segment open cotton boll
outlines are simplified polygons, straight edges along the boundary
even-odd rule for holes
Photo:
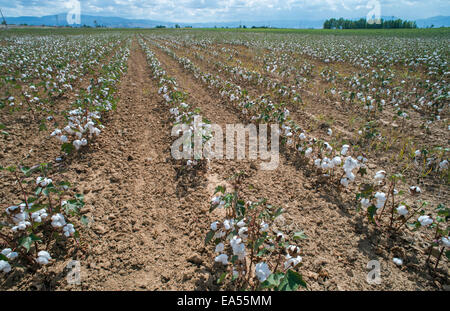
[[[410,192],[412,195],[419,194],[422,192],[420,188],[421,187],[415,186],[411,186],[410,188]]]
[[[314,163],[317,168],[321,168],[321,161],[322,163],[321,159],[316,159],[314,162]]]
[[[78,150],[81,148],[82,144],[83,143],[79,140],[75,140],[74,142],[73,140],[73,144],[77,151]]]
[[[443,160],[443,161],[439,163],[439,170],[441,171],[445,170],[449,168],[449,162],[447,160]]]
[[[363,208],[367,208],[371,205],[370,200],[366,198],[362,198],[361,201],[361,205]]]
[[[408,209],[405,207],[407,206],[401,205],[397,208],[397,211],[399,215],[406,216],[408,213]]]
[[[220,244],[216,245],[215,251],[216,253],[220,253],[223,252],[225,247],[223,243],[218,243]]]
[[[381,170],[377,172],[374,177],[375,180],[383,180],[386,176],[386,172],[383,170]]]
[[[62,133],[63,132],[59,129],[55,129],[51,134],[52,138],[54,136],[61,135]]]
[[[441,240],[444,246],[444,247],[449,248],[450,248],[450,241],[449,237],[442,237],[442,239]]]
[[[17,252],[13,252],[10,248],[4,248],[6,249],[2,250],[1,254],[8,258],[8,259],[12,260],[18,257],[18,253]]]
[[[67,237],[68,237],[72,236],[75,232],[75,230],[73,224],[67,224],[67,225],[63,227],[63,234]]]
[[[345,145],[343,147],[342,146],[341,155],[345,156],[347,153],[350,147],[349,145]]]
[[[232,221],[228,220],[225,220],[223,224],[224,224],[224,226],[225,230],[229,230],[232,229]]]
[[[333,132],[331,128],[329,128],[327,134],[330,136],[332,136]]]
[[[268,265],[266,263],[262,262],[255,265],[255,274],[259,280],[260,282],[264,282],[271,274],[271,272]]]
[[[376,200],[377,198],[376,204],[376,208],[378,209],[383,207],[387,199],[386,196],[386,194],[382,192],[377,192],[375,195]]]
[[[7,261],[1,260],[0,261],[0,271],[1,271],[5,273],[9,273],[11,271],[11,267],[9,263]]]
[[[52,216],[52,221],[51,225],[56,228],[62,227],[66,225],[66,222],[63,215],[59,213],[57,214]]]
[[[220,254],[222,255],[218,255],[215,259],[215,262],[222,263],[224,265],[228,265],[228,255],[224,254]]]
[[[241,238],[246,239],[247,237],[248,228],[247,227],[243,227],[239,229],[238,233]]]
[[[306,139],[306,135],[303,133],[302,132],[299,136],[299,137],[301,140],[305,140]]]
[[[260,232],[267,232],[269,229],[269,224],[268,224],[263,221],[262,220]]]
[[[246,224],[243,218],[242,220],[237,223],[237,226],[241,228],[246,226]]]
[[[398,266],[404,265],[403,264],[403,260],[399,258],[393,258],[393,262]]]
[[[285,257],[286,261],[284,262],[284,266],[285,270],[290,268],[294,268],[301,263],[302,259],[302,257],[301,256],[293,257],[289,256],[291,255],[286,255]]]
[[[342,178],[340,181],[341,185],[343,185],[346,189],[349,185],[349,182],[347,178]]]
[[[36,258],[36,262],[42,265],[47,265],[51,259],[51,257],[49,253],[45,251],[41,251],[38,253],[38,257]]]
[[[218,225],[219,223],[217,220],[215,223],[214,221],[211,225],[211,230],[216,231],[218,229]]]
[[[418,218],[419,223],[423,226],[424,226],[424,227],[432,224],[433,223],[433,219],[429,216],[427,215],[423,215]]]
[[[305,151],[305,155],[306,157],[310,157],[312,153],[313,149],[311,147],[309,148]]]
[[[342,161],[341,157],[337,156],[333,158],[332,161],[335,166],[340,166],[342,162]]]

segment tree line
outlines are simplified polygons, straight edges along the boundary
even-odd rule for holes
[[[410,21],[398,19],[394,20],[387,20],[381,19],[379,23],[371,23],[373,24],[368,23],[366,19],[362,18],[358,20],[352,20],[340,18],[340,19],[331,18],[331,19],[325,21],[323,27],[325,29],[388,29],[411,28],[417,28],[417,25],[415,21]]]

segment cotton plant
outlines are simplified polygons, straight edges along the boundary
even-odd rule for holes
[[[434,272],[438,267],[439,263],[443,255],[448,259],[450,259],[450,251],[449,230],[448,221],[450,217],[450,209],[442,204],[439,204],[432,214],[427,214],[423,211],[421,212],[421,216],[414,222],[409,225],[412,230],[417,230],[424,229],[432,232],[432,236],[428,252],[426,263],[430,264],[431,257],[435,250],[437,251],[436,261],[434,267]]]
[[[212,137],[209,130],[208,130],[210,122],[200,115],[200,110],[193,107],[186,103],[188,99],[188,94],[178,89],[176,80],[172,77],[168,76],[153,52],[149,49],[144,40],[140,39],[139,43],[144,50],[147,58],[147,62],[152,70],[154,79],[158,80],[159,86],[158,93],[163,97],[165,104],[169,107],[168,110],[173,125],[182,124],[189,128],[191,143],[193,143],[195,139],[194,121],[199,118],[201,123],[196,125],[201,129],[201,135],[202,145],[207,143]],[[183,167],[188,170],[193,169],[200,169],[206,167],[206,160],[203,158],[203,154],[197,155],[195,153],[193,159],[183,159]],[[188,66],[189,62],[184,65]]]
[[[45,250],[53,240],[63,237],[66,242],[74,241],[78,244],[79,233],[69,219],[80,217],[80,211],[84,205],[83,196],[77,195],[73,198],[67,200],[70,183],[63,181],[55,181],[47,175],[52,166],[45,164],[41,164],[30,168],[22,166],[18,167],[11,166],[6,168],[0,167],[4,171],[9,172],[19,186],[21,194],[21,202],[6,208],[2,217],[0,237],[7,246],[0,254],[0,267],[3,266],[3,272],[9,272],[11,267],[18,264],[17,260],[25,260],[31,265],[37,264],[44,265],[51,263],[51,255]]]
[[[218,284],[226,282],[240,290],[260,290],[264,289],[283,290],[296,290],[301,286],[306,288],[306,284],[303,280],[301,274],[297,272],[302,263],[301,250],[296,244],[306,236],[301,232],[297,232],[290,237],[273,228],[275,220],[282,214],[283,210],[271,205],[264,199],[257,202],[245,202],[240,195],[240,187],[243,175],[239,173],[234,176],[234,188],[232,192],[227,192],[225,187],[219,185],[211,202],[211,213],[216,209],[225,209],[225,218],[212,223],[205,240],[206,244],[213,244],[215,256],[214,261],[218,266],[219,270],[225,270],[218,279]]]
[[[60,141],[62,151],[69,154],[74,151],[78,151],[89,144],[89,142],[99,135],[105,128],[101,121],[103,113],[116,109],[116,100],[117,86],[120,81],[120,77],[126,70],[126,64],[129,54],[129,47],[119,49],[108,65],[104,66],[100,76],[96,79],[91,79],[89,86],[84,90],[80,90],[78,97],[73,104],[73,109],[65,112],[66,126],[62,128],[56,128],[49,136],[54,137]]]

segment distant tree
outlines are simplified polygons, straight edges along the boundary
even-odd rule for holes
[[[400,19],[392,20],[385,20],[381,19],[381,24],[369,24],[366,19],[360,19],[356,21],[341,18],[339,19],[332,18],[325,21],[323,25],[323,29],[378,29],[383,28],[387,29],[410,28],[417,28],[417,25],[415,21],[404,21]]]
[[[6,25],[6,21],[3,20],[1,24],[4,25]]]
[[[176,24],[175,27],[176,28],[181,28],[180,25]]]

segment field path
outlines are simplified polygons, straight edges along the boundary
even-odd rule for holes
[[[93,219],[88,235],[84,235],[88,249],[87,258],[81,259],[83,289],[108,290],[204,289],[202,284],[206,282],[208,273],[195,272],[200,279],[190,281],[194,272],[203,261],[195,248],[202,244],[204,234],[197,234],[196,229],[208,227],[200,219],[204,214],[193,208],[193,202],[206,202],[202,191],[195,191],[183,198],[178,198],[176,191],[175,173],[170,160],[170,129],[167,125],[167,108],[159,104],[161,97],[157,93],[157,83],[151,79],[151,74],[143,52],[135,40],[131,49],[128,73],[123,77],[119,91],[120,99],[117,109],[107,124],[107,130],[101,136],[99,146],[105,147],[90,154],[87,173],[79,175],[79,189],[84,190],[89,211],[86,216]],[[82,161],[76,164],[81,169],[87,165]],[[186,285],[180,284],[183,280]]]

